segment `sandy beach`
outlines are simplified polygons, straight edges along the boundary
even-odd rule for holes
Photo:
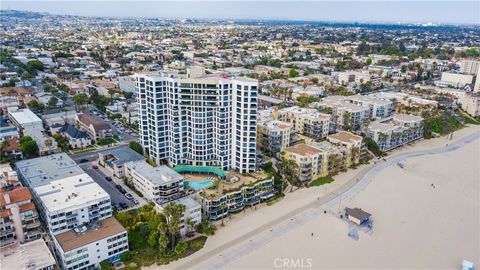
[[[286,198],[275,204],[247,210],[245,214],[234,215],[225,227],[220,227],[215,236],[210,237],[202,250],[189,257],[166,266],[151,268],[172,269],[256,269],[288,268],[279,264],[279,259],[303,261],[303,265],[289,268],[334,269],[373,269],[458,269],[463,259],[471,260],[478,267],[480,263],[480,212],[480,140],[476,140],[458,149],[445,153],[408,158],[401,162],[403,169],[396,164],[385,166],[361,187],[355,183],[357,178],[362,178],[375,164],[365,165],[335,177],[335,183],[316,188],[303,189],[287,194]],[[338,210],[347,207],[359,207],[371,213],[374,224],[371,233],[360,232],[358,241],[348,237],[349,225],[337,216]],[[452,140],[441,138],[419,142],[392,152],[387,159],[393,159],[406,153],[440,148],[480,131],[479,126],[472,126],[455,133]],[[353,194],[336,203],[330,201],[341,193]],[[357,191],[353,192],[351,186],[358,186]]]

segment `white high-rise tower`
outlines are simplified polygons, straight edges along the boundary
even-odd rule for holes
[[[144,148],[157,163],[165,163],[171,166],[182,164],[198,166],[218,166],[225,170],[232,169],[242,173],[255,171],[256,163],[256,126],[258,81],[245,78],[237,78],[205,76],[198,78],[182,78],[161,73],[156,75],[146,74],[136,74],[136,85],[138,96],[140,141]]]

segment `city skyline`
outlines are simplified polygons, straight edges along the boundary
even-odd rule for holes
[[[266,20],[308,21],[329,22],[354,22],[403,24],[410,23],[459,24],[480,24],[480,1],[462,1],[458,2],[444,1],[424,1],[420,2],[408,1],[340,1],[336,2],[328,1],[265,1],[255,2],[247,1],[243,2],[237,1],[144,1],[140,2],[118,1],[79,1],[75,2],[55,1],[4,1],[1,8],[48,13],[60,15],[71,15],[105,17],[156,18],[182,19],[189,18],[195,19]]]

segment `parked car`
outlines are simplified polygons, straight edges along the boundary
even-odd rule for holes
[[[93,166],[92,164],[92,169],[98,169],[98,166],[94,164]]]
[[[134,199],[132,195],[131,194],[127,192],[127,193],[124,194],[127,199],[132,200]]]
[[[80,159],[79,163],[85,163],[89,161],[89,160],[85,158],[81,158],[83,159]]]
[[[127,209],[128,207],[127,203],[123,202],[120,202],[122,203],[119,203],[120,208],[123,210],[123,209]]]
[[[112,181],[112,178],[108,176],[104,178],[106,179],[104,180],[111,181]]]

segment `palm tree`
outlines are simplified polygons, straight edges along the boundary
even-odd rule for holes
[[[220,207],[222,210],[222,224],[220,225],[224,226],[224,215],[225,211],[227,208],[227,207],[226,203],[222,203],[220,206]]]
[[[187,235],[189,235],[192,230],[190,230],[194,227],[195,223],[194,223],[192,218],[190,217],[188,217],[185,222],[185,223],[187,226]]]
[[[171,239],[170,244],[171,242],[171,247],[172,251],[175,248],[176,244],[176,238],[179,232],[180,219],[183,214],[185,210],[185,205],[172,202],[166,205],[163,210],[163,213],[165,217],[166,223],[166,227]]]
[[[49,154],[51,149],[52,144],[52,140],[50,139],[46,139],[44,142],[48,149]]]
[[[352,151],[352,157],[354,164],[359,158],[360,152],[360,148],[358,147],[353,147],[351,151]]]
[[[0,148],[0,153],[3,158],[3,154],[6,150],[7,149],[10,147],[10,142],[9,140],[5,140],[1,143]]]

